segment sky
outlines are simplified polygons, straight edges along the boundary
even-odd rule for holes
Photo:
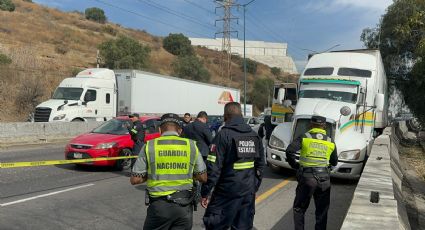
[[[392,4],[392,0],[255,0],[246,6],[246,40],[258,40],[270,42],[283,42],[288,44],[288,55],[292,57],[300,73],[304,67],[308,54],[314,52],[323,52],[335,46],[335,50],[364,48],[359,36],[363,29],[369,27],[375,27],[388,6]],[[170,33],[182,33],[189,37],[199,37],[214,38],[216,32],[222,31],[223,27],[220,21],[214,22],[222,17],[223,12],[213,0],[34,0],[34,2],[66,11],[83,11],[88,7],[98,7],[103,9],[109,21],[120,24],[127,27],[144,30],[154,35],[161,36],[166,36]],[[233,34],[233,38],[243,39],[243,8],[234,7],[232,14],[234,18],[231,28],[239,33]],[[234,2],[242,5],[251,1],[249,0],[233,0]]]

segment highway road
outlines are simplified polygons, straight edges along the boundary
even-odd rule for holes
[[[61,165],[57,166],[50,166],[23,168],[0,169],[0,229],[118,229],[122,230],[142,228],[146,213],[144,202],[145,185],[133,186],[129,183],[128,172],[122,172],[103,167],[84,167],[72,165]],[[258,194],[255,221],[255,229],[293,229],[292,212],[292,204],[297,183],[294,179],[294,173],[290,170],[275,173],[267,169],[263,183]],[[64,144],[49,144],[0,150],[0,162],[8,162],[63,159]],[[328,222],[328,229],[339,229],[344,219],[352,199],[356,183],[332,180],[331,204]],[[311,202],[306,219],[306,229],[314,229],[314,202]],[[194,229],[203,229],[202,220],[203,210],[200,206],[194,216]]]

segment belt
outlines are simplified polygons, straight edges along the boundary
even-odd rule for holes
[[[191,203],[193,198],[193,194],[192,191],[186,190],[182,191],[178,191],[172,194],[164,196],[156,197],[149,196],[149,199],[151,203],[155,201],[162,200],[172,203],[174,203],[185,206]]]
[[[304,168],[300,168],[301,171],[307,173],[329,173],[329,169],[326,167],[306,167]]]

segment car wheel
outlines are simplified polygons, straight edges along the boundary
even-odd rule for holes
[[[116,169],[119,170],[127,170],[131,168],[132,164],[132,158],[128,159],[125,159],[117,160],[115,166]],[[132,156],[132,151],[129,149],[124,149],[120,152],[119,156]]]

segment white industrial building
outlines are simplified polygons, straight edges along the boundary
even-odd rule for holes
[[[287,55],[287,43],[276,43],[260,41],[246,41],[246,57],[271,67],[276,67],[280,68],[283,72],[290,73],[297,73],[296,65],[291,57]],[[189,38],[193,46],[201,46],[217,51],[221,50],[222,44],[222,38],[211,39],[205,38]],[[231,39],[231,53],[243,57],[243,40]]]

